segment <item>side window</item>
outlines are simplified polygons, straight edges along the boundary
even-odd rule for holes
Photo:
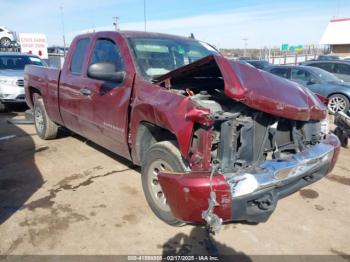
[[[292,69],[291,72],[291,80],[292,80],[303,85],[307,85],[310,82],[311,78],[311,74],[305,70],[301,69]]]
[[[334,72],[334,63],[313,63],[315,64],[311,64],[311,66],[317,67],[332,73]]]
[[[270,70],[271,73],[284,78],[288,78],[288,68],[274,68]]]
[[[90,66],[92,64],[105,62],[112,63],[115,67],[117,72],[118,71],[123,71],[124,69],[124,65],[122,57],[119,49],[115,43],[112,40],[108,39],[97,39],[93,52],[92,57],[90,62]]]
[[[350,74],[350,65],[344,64],[339,64],[341,63],[337,64],[337,66],[336,73],[341,74]]]
[[[0,32],[3,32],[4,31],[1,27],[0,30]]]
[[[90,40],[87,38],[83,38],[85,39],[80,39],[77,44],[71,61],[70,68],[70,72],[76,74],[81,74],[83,65],[87,52],[88,47]]]

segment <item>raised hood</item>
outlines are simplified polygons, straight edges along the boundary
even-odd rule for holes
[[[269,73],[241,63],[229,60],[221,56],[214,55],[210,55],[191,64],[181,67],[158,78],[155,82],[176,81],[199,77],[222,77],[224,81],[224,94],[236,101],[239,101],[254,109],[278,116],[294,120],[308,121],[309,120],[320,120],[326,118],[326,108],[318,98],[309,90],[291,81],[279,77]]]

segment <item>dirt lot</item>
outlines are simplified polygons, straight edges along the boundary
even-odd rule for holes
[[[14,125],[6,123],[6,119],[22,117],[23,113],[0,114],[0,137],[16,135],[5,140],[0,140],[0,255],[9,254],[157,254],[207,254],[205,233],[203,228],[191,226],[176,228],[168,226],[156,218],[149,209],[143,195],[139,170],[132,167],[129,162],[117,157],[76,135],[63,135],[58,140],[44,141],[39,139],[32,125]],[[235,224],[225,225],[220,233],[214,237],[214,244],[221,254],[240,254],[248,256],[259,254],[335,254],[341,256],[350,253],[350,171],[350,149],[342,149],[337,166],[327,178],[279,202],[278,208],[267,223],[257,225]]]

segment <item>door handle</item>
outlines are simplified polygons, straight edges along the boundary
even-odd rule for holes
[[[90,96],[92,94],[91,90],[90,90],[86,88],[82,88],[81,90],[80,88],[80,93],[85,96]]]

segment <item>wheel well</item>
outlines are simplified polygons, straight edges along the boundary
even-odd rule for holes
[[[39,95],[40,97],[41,95],[40,89],[39,91],[38,89],[33,87],[29,87],[28,89],[30,93],[30,101],[32,105],[34,105],[34,101],[36,96],[35,94]]]
[[[337,95],[336,94],[344,96],[349,100],[350,100],[349,96],[343,93],[337,92],[335,92],[330,94],[326,97],[329,98],[333,95]]]
[[[158,142],[163,141],[175,141],[177,140],[175,135],[168,130],[152,124],[148,122],[141,122],[138,128],[136,140],[136,152],[139,163],[142,163],[143,158],[145,154],[152,145]]]

